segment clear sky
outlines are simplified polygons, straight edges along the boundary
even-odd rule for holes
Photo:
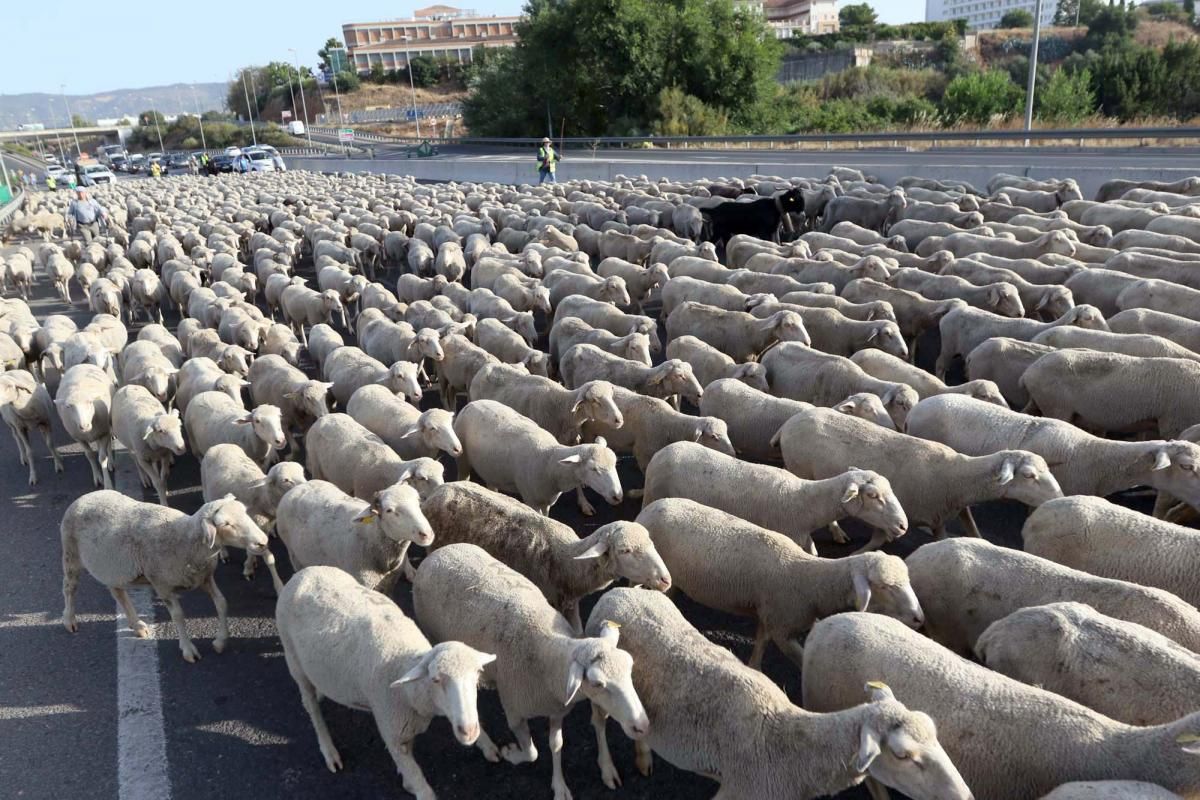
[[[195,4],[177,4],[171,0],[121,0],[112,4],[88,0],[4,0],[5,62],[0,92],[11,94],[30,92],[58,93],[64,83],[68,94],[92,94],[107,90],[190,82],[226,81],[239,66],[292,59],[289,48],[297,49],[302,64],[316,65],[316,51],[330,35],[340,38],[342,22],[402,18],[433,1],[403,3],[363,0],[263,4],[238,0],[208,0]],[[925,0],[872,0],[885,23],[923,20]],[[463,0],[456,4],[486,14],[519,14],[524,0]]]

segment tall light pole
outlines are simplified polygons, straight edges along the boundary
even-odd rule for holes
[[[337,84],[336,72],[331,72],[331,77],[335,91],[335,95],[338,112],[339,125],[343,125],[345,121],[340,101],[340,95]]]
[[[242,80],[245,98],[247,105],[247,112],[252,132],[252,141],[254,146],[257,146],[256,131],[253,116],[253,111],[250,105],[250,100],[249,91],[247,87],[246,75],[245,68],[242,71]]]
[[[1036,85],[1038,55],[1043,6],[1043,0],[1037,0],[1035,10],[1033,40],[1029,60],[1029,71],[1025,112],[1025,129],[1027,133],[1031,132]],[[1030,139],[1026,137],[1025,142],[1027,148],[1030,144]]]
[[[76,148],[77,152],[77,158],[81,157],[82,153],[79,143],[78,137],[75,131],[74,119],[71,113],[68,100],[65,91],[65,84],[60,84],[60,87],[67,113],[70,122]]]
[[[299,71],[298,56],[295,49],[289,47],[289,52],[293,53],[297,79],[300,90],[306,137],[310,148],[314,147],[313,146],[307,111],[303,85],[303,79]]]
[[[151,110],[151,114],[153,115],[157,136],[160,143],[160,152],[165,153],[165,148],[161,134],[161,130],[159,122],[159,113],[155,110]]]
[[[202,144],[202,150],[206,151],[207,149],[203,127],[202,116],[195,90],[193,83],[190,87],[193,98],[195,108],[199,127]]]
[[[416,138],[421,139],[419,117],[416,103],[415,84],[413,76],[412,61],[411,50],[409,46],[409,36],[405,35],[401,37],[405,45],[406,67],[410,81],[410,89],[412,93],[412,105],[414,121],[416,125]]]

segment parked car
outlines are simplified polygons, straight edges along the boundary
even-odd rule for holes
[[[128,164],[128,158],[123,155],[114,155],[109,157],[109,165],[112,170],[117,171],[125,172]]]
[[[148,167],[145,155],[136,153],[130,155],[127,167],[127,172],[132,173],[139,173],[143,171]]]
[[[186,169],[188,165],[188,155],[184,153],[176,153],[171,155],[170,155],[167,161],[167,167],[174,169]]]
[[[230,155],[222,154],[211,158],[208,165],[209,174],[226,173],[234,172],[234,163],[235,157]]]
[[[52,164],[46,168],[45,172],[47,177],[52,177],[57,181],[67,174],[68,171],[60,165],[56,164]]]
[[[58,162],[58,158],[54,155],[50,153],[46,153],[43,157],[47,163],[54,164]]]
[[[265,151],[271,155],[274,165],[276,171],[286,171],[286,165],[278,150],[273,146],[264,144],[259,146],[259,149]]]
[[[242,152],[241,148],[234,146],[230,146],[225,148],[224,155],[232,157],[236,157],[241,156]]]

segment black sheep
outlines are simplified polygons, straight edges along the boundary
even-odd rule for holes
[[[747,202],[727,201],[702,211],[705,222],[706,240],[716,243],[726,243],[735,234],[744,234],[770,241],[778,241],[778,233],[785,213],[804,214],[804,199],[799,189],[792,189],[777,195]]]

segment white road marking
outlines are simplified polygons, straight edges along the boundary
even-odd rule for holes
[[[171,795],[167,764],[166,744],[159,671],[158,642],[154,637],[139,639],[132,635],[118,603],[117,614],[117,648],[118,774],[119,800],[170,800]],[[137,588],[128,591],[134,606],[143,620],[153,624],[154,618],[153,598],[148,588]]]
[[[0,706],[0,719],[26,719],[63,714],[84,713],[84,709],[72,704],[59,704],[55,705],[16,707]]]

